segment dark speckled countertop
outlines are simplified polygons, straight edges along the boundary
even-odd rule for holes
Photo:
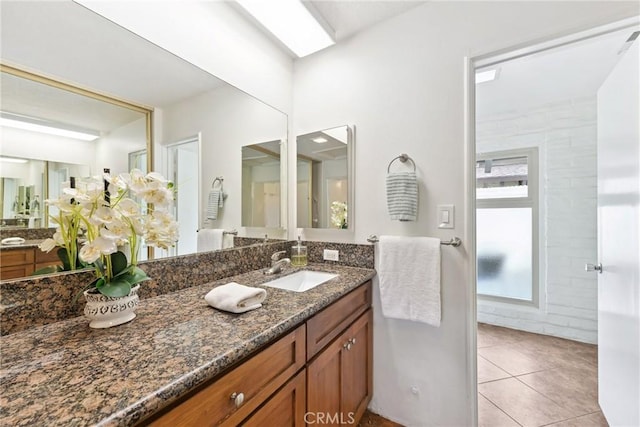
[[[232,281],[247,285],[257,285],[294,271],[290,269],[277,276],[264,276],[260,270],[140,301],[136,319],[127,324],[104,330],[89,329],[87,319],[80,317],[30,329],[0,338],[1,359],[0,382],[0,425],[22,426],[57,425],[132,425],[175,401],[191,389],[214,377],[375,275],[375,270],[334,265],[312,264],[307,269],[339,273],[338,277],[304,293],[299,293],[266,287],[267,297],[262,308],[242,314],[232,314],[218,311],[208,306],[202,297],[213,287]]]

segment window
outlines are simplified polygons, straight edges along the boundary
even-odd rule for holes
[[[536,148],[478,154],[476,164],[476,200],[477,280],[477,294],[491,298],[515,300],[536,304],[538,283],[538,175],[537,171],[538,155]]]

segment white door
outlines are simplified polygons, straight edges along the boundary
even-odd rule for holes
[[[639,43],[635,42],[619,61],[598,92],[598,233],[599,261],[602,265],[602,274],[598,274],[598,351],[599,403],[610,426],[640,426],[640,211],[640,170],[639,99],[640,95],[639,52]]]

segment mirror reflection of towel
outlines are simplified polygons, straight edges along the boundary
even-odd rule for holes
[[[224,229],[200,229],[197,234],[197,252],[205,252],[223,249],[223,235]]]
[[[222,184],[221,180],[217,179],[214,183],[211,190],[209,194],[207,208],[207,219],[216,220],[218,215],[218,210],[223,207],[223,202],[224,196]]]

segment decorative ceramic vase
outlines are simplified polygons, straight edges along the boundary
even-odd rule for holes
[[[109,297],[96,292],[95,288],[85,291],[84,295],[87,302],[84,311],[85,316],[91,321],[89,325],[92,328],[107,328],[119,325],[130,321],[136,317],[135,311],[139,302],[139,298],[137,294],[140,286],[135,285],[127,296],[121,297]]]

